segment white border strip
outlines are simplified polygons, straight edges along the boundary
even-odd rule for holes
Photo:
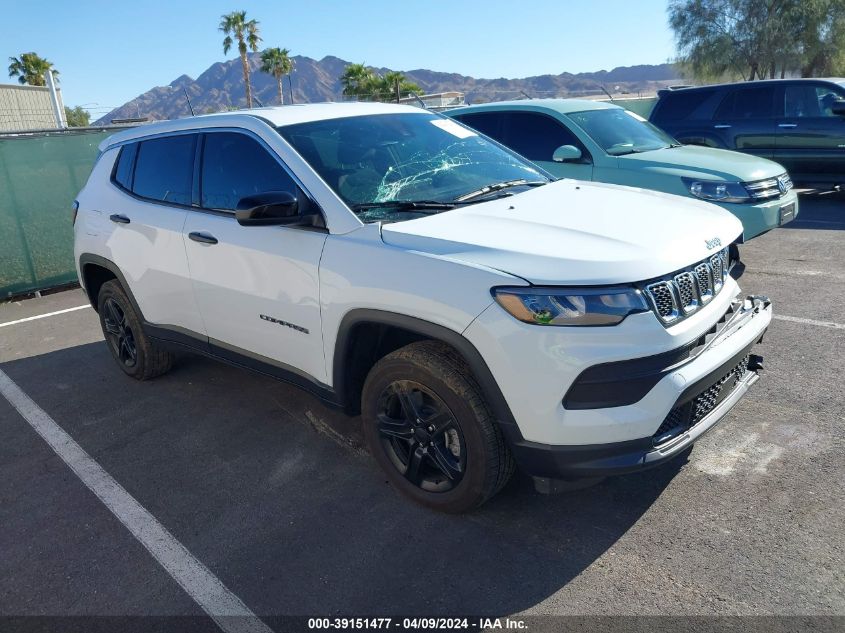
[[[842,324],[834,322],[821,321],[778,314],[774,314],[772,318],[779,320],[824,327],[836,329],[845,329],[845,324]]]
[[[88,304],[84,305],[78,306],[53,312],[34,316],[3,323],[0,323],[0,328],[26,322],[44,318],[62,314],[80,310],[92,307]]]
[[[78,444],[4,372],[0,369],[0,392],[78,477],[103,503],[162,566],[167,572],[216,623],[226,633],[272,633],[271,629],[262,621],[201,562],[196,558],[153,516],[143,507]]]

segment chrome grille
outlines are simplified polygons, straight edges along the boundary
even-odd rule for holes
[[[685,272],[675,276],[674,280],[678,290],[678,295],[681,308],[687,313],[695,310],[699,304],[695,278],[692,272]]]
[[[714,296],[714,289],[713,272],[711,266],[705,262],[695,267],[695,273],[699,294],[702,304],[706,304]]]
[[[710,258],[709,263],[713,273],[714,293],[718,293],[722,286],[724,278],[723,276],[724,270],[724,261],[720,254],[716,254]]]
[[[787,172],[775,178],[769,178],[757,181],[742,183],[753,199],[760,200],[774,198],[778,198],[787,193],[794,186]]]
[[[646,284],[644,289],[653,310],[665,325],[669,325],[696,312],[700,307],[708,302],[722,289],[728,273],[729,251],[725,248],[704,261],[659,280]]]
[[[646,287],[646,291],[651,298],[655,309],[657,313],[662,319],[671,321],[676,319],[679,314],[672,283],[668,281],[662,281]]]

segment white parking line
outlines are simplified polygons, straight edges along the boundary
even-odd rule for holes
[[[772,318],[779,320],[805,324],[836,329],[845,329],[845,324],[836,323],[836,322],[821,321],[778,314],[774,314]]]
[[[55,452],[152,555],[167,572],[216,623],[225,633],[271,633],[271,629],[262,621],[207,568],[186,549],[173,535],[94,460],[43,410],[0,369],[0,392]]]
[[[78,306],[53,312],[29,317],[8,322],[0,323],[0,328],[17,324],[53,316],[71,312],[91,307],[89,303],[85,305]]]

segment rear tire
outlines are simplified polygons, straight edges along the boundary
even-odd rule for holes
[[[379,360],[367,376],[362,394],[362,414],[366,441],[373,456],[385,472],[392,485],[417,502],[440,511],[458,513],[477,507],[494,495],[508,482],[515,468],[513,458],[469,368],[460,356],[449,346],[435,341],[422,341],[399,349]]]
[[[138,380],[149,380],[167,372],[171,368],[174,358],[173,354],[163,349],[148,338],[143,331],[140,318],[128,297],[118,281],[112,280],[103,284],[97,297],[98,311],[102,330],[108,347],[113,357],[123,371],[129,376]]]

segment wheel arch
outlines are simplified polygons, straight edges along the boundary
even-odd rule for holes
[[[511,411],[496,381],[482,356],[471,342],[461,334],[446,327],[403,314],[371,309],[353,309],[344,316],[339,327],[333,358],[333,388],[348,414],[354,415],[360,412],[360,401],[364,380],[371,369],[379,359],[398,348],[415,341],[428,340],[439,341],[452,347],[468,365],[505,437],[510,440],[520,440],[521,436]]]
[[[143,324],[144,321],[143,314],[123,274],[115,263],[103,257],[89,253],[83,253],[79,258],[79,266],[82,285],[94,310],[98,311],[98,303],[97,299],[100,289],[104,283],[113,279],[118,281],[132,304],[133,308],[139,316]]]

